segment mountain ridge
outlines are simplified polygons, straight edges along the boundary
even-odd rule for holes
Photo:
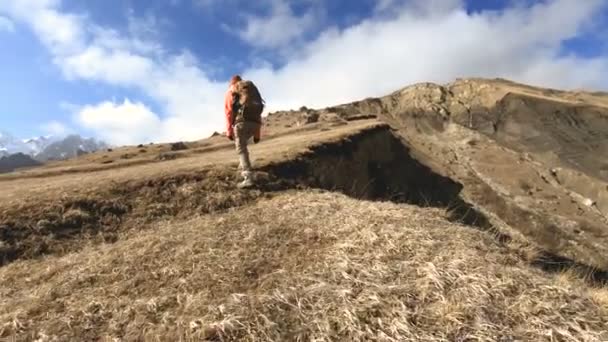
[[[6,156],[21,153],[41,162],[45,162],[51,160],[63,160],[73,158],[85,153],[91,153],[108,147],[107,143],[91,138],[84,138],[77,134],[68,135],[64,137],[42,136],[37,138],[19,139],[6,132],[0,133],[0,156]]]

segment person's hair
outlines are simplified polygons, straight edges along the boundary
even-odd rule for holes
[[[242,80],[243,79],[239,76],[241,75],[236,75],[232,76],[232,77],[230,81],[230,84],[233,84],[238,82]]]

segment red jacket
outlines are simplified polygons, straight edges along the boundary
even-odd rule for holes
[[[234,133],[231,125],[233,117],[232,106],[232,100],[233,102],[232,93],[235,85],[231,85],[228,89],[225,95],[224,107],[226,122],[226,133],[227,137],[232,138],[234,137]],[[259,125],[254,133],[254,138],[259,140],[261,135],[261,125]]]
[[[224,108],[226,120],[226,131],[227,137],[232,138],[233,136],[233,129],[231,125],[232,119],[232,94],[233,86],[230,86],[225,95],[225,101]]]

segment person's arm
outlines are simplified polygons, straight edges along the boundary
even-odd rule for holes
[[[233,92],[229,91],[226,93],[225,100],[225,106],[224,106],[226,121],[226,133],[227,137],[231,140],[233,139],[233,131],[232,124],[234,117],[232,110],[232,93]]]
[[[261,135],[261,129],[262,125],[260,124],[256,129],[254,132],[254,143],[256,143],[256,144],[260,141]]]

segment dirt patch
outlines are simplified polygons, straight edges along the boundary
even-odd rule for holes
[[[291,161],[270,165],[266,169],[279,177],[310,187],[342,192],[354,198],[413,204],[425,207],[438,207],[447,209],[452,219],[483,228],[491,228],[489,220],[472,205],[463,200],[459,194],[463,188],[462,184],[442,175],[413,157],[411,152],[405,143],[386,126],[378,126],[361,132],[342,141],[314,146],[309,152]]]

